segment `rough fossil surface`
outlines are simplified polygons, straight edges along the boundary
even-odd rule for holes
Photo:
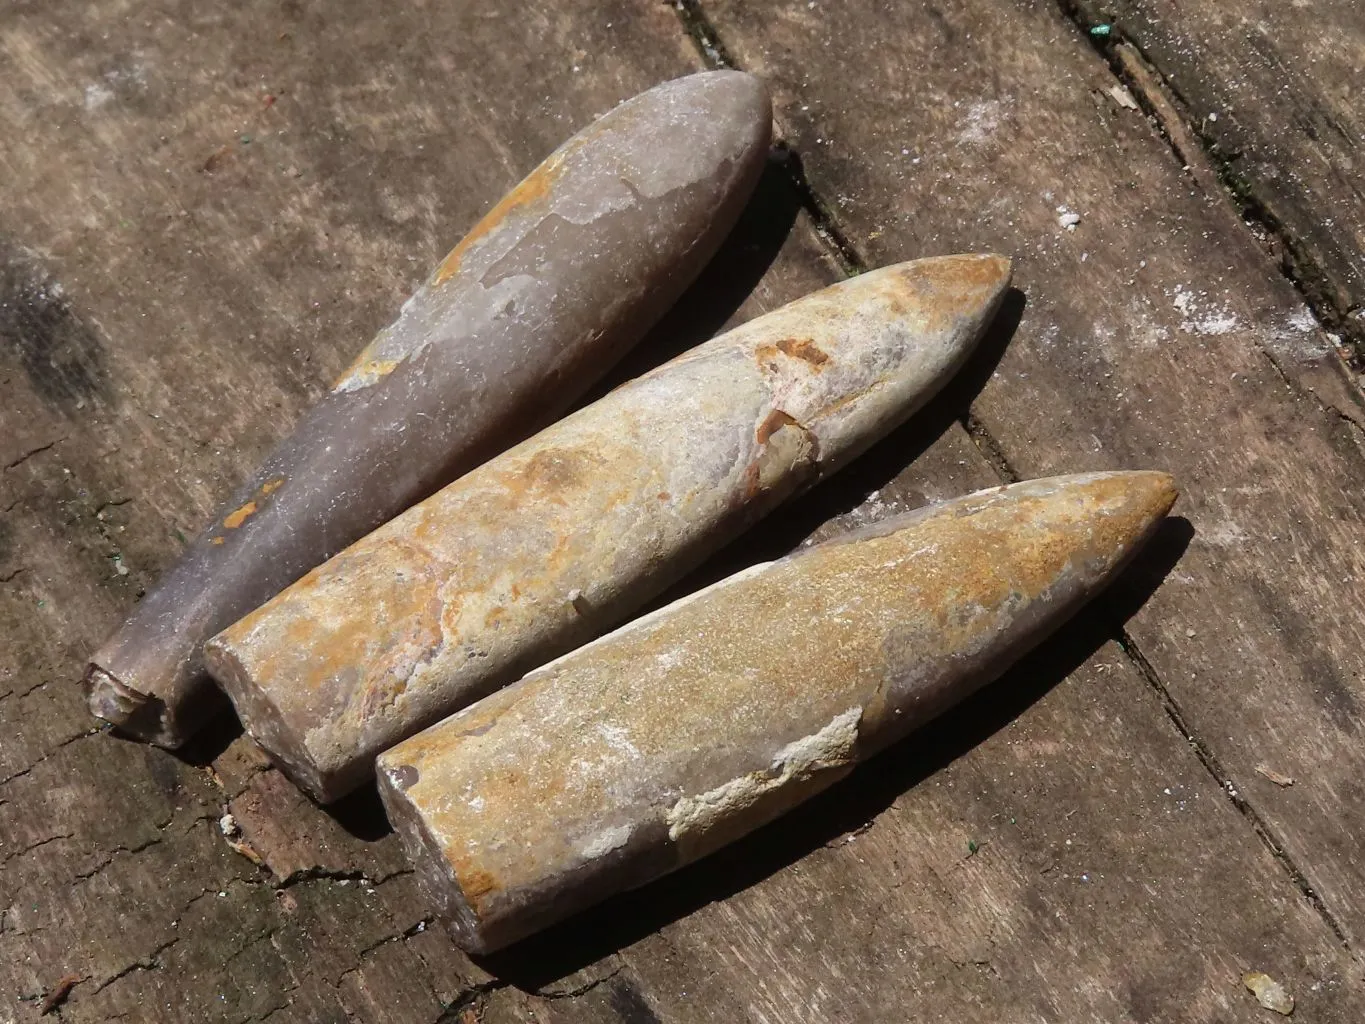
[[[222,701],[202,665],[202,642],[341,548],[562,412],[644,334],[690,283],[729,231],[761,173],[771,134],[771,104],[760,80],[738,72],[707,72],[668,82],[626,102],[566,142],[487,214],[308,414],[93,658],[87,676],[92,713],[166,747],[180,745]]]
[[[709,342],[622,387],[465,476],[345,551],[212,640],[205,651],[209,669],[229,693],[248,730],[287,772],[321,801],[333,800],[368,778],[380,751],[622,621],[760,516],[836,469],[905,420],[946,382],[972,350],[1008,288],[1009,262],[994,255],[965,255],[901,263],[819,291]]]
[[[1172,479],[1161,472],[1118,472],[1059,477],[993,489],[898,517],[777,561],[753,567],[629,624],[543,668],[385,753],[379,760],[380,794],[418,869],[424,890],[450,921],[457,941],[475,952],[502,947],[619,889],[633,887],[699,858],[761,825],[844,776],[852,767],[995,677],[1110,580],[1159,525],[1177,497]]]

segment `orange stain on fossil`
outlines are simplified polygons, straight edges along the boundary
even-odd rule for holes
[[[223,518],[223,526],[228,529],[237,529],[252,515],[257,511],[258,505],[256,501],[252,500],[247,502]]]

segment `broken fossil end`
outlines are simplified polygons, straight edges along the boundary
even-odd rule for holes
[[[206,699],[195,706],[190,717],[174,714],[171,708],[155,696],[142,692],[123,682],[94,661],[87,666],[84,685],[88,706],[92,715],[110,724],[120,733],[169,750],[179,749],[215,712],[225,707],[225,700]]]
[[[162,733],[162,712],[164,705],[153,697],[128,687],[96,664],[90,663],[87,668],[84,683],[89,708],[92,714],[117,728],[152,742]]]
[[[436,909],[458,945],[468,953],[479,955],[491,952],[498,946],[489,944],[482,932],[473,900],[467,895],[455,869],[445,855],[441,841],[429,830],[427,821],[416,806],[405,795],[417,773],[411,765],[387,762],[381,757],[376,773],[377,787],[388,820],[399,837],[406,855],[416,874],[419,891],[428,904]],[[483,885],[483,896],[492,888],[490,880]]]
[[[364,772],[359,779],[341,778],[321,770],[308,750],[305,739],[294,734],[288,727],[270,693],[252,685],[244,667],[231,648],[220,643],[216,637],[210,639],[204,646],[204,664],[211,677],[219,684],[247,732],[276,767],[297,786],[318,803],[324,805],[334,802],[364,781]]]
[[[642,872],[638,864],[626,863],[630,852],[620,846],[605,853],[606,859],[621,858],[624,870],[604,883],[599,878],[587,878],[581,887],[561,886],[558,890],[531,894],[506,885],[494,874],[484,871],[477,861],[456,861],[447,856],[453,841],[426,812],[423,802],[410,800],[408,792],[419,776],[416,767],[384,754],[378,760],[376,771],[377,787],[385,812],[415,873],[419,893],[443,923],[454,942],[469,955],[482,956],[496,953],[595,903],[616,891],[635,887],[680,865],[676,863],[661,865],[646,857],[648,865]],[[636,835],[630,847],[649,841],[649,829]]]

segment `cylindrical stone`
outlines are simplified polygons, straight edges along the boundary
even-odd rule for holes
[[[576,650],[388,751],[379,760],[379,784],[386,808],[416,865],[423,892],[451,923],[457,941],[469,951],[486,952],[515,941],[617,891],[636,886],[697,859],[763,824],[845,776],[856,765],[997,676],[1109,581],[1153,532],[1177,496],[1170,476],[1139,471],[1058,477],[989,490],[912,513],[737,574]]]
[[[894,265],[825,289],[739,327],[634,380],[477,469],[362,540],[214,638],[206,648],[209,668],[231,697],[248,731],[292,778],[323,802],[335,799],[371,776],[378,752],[620,622],[781,501],[836,469],[905,419],[948,379],[972,349],[1008,286],[1009,263],[997,256],[952,256]]]
[[[246,484],[92,659],[87,675],[91,711],[132,733],[167,747],[182,743],[222,700],[202,666],[202,642],[362,535],[559,415],[634,344],[687,287],[729,231],[761,174],[770,141],[771,110],[764,84],[745,73],[721,71],[694,75],[658,86],[623,104],[568,141],[498,204],[454,249],[430,278]]]

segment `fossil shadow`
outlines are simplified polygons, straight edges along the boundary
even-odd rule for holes
[[[179,748],[169,752],[182,761],[192,766],[202,768],[208,767],[223,754],[234,741],[244,733],[244,728],[230,702],[224,699],[222,705],[200,729],[196,732]]]
[[[520,988],[533,992],[584,968],[712,902],[725,899],[765,879],[840,836],[865,825],[892,805],[899,795],[916,786],[1011,722],[1115,637],[1154,592],[1182,556],[1195,532],[1187,519],[1168,518],[1142,552],[1108,588],[993,683],[934,720],[932,728],[923,729],[859,766],[850,776],[775,821],[702,860],[636,890],[624,893],[493,955],[476,958],[487,971]]]

